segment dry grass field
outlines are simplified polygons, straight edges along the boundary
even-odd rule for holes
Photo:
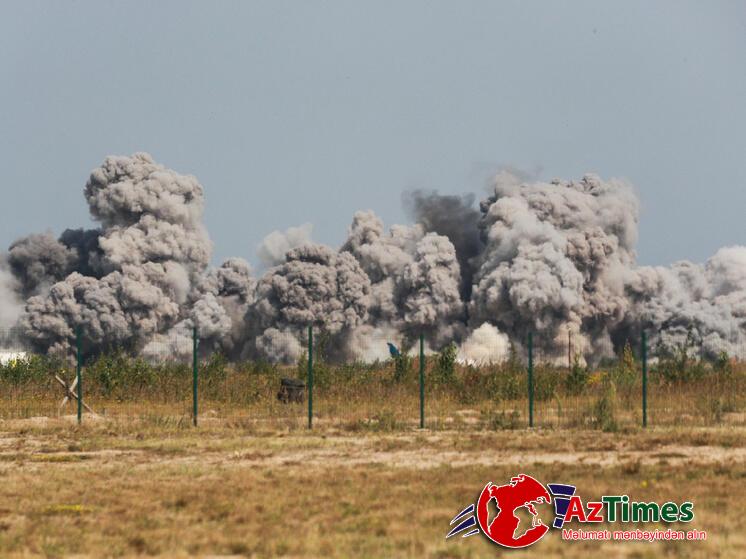
[[[204,418],[199,427],[159,420],[118,422],[111,419],[88,420],[78,427],[70,416],[56,419],[21,419],[0,421],[0,557],[374,557],[557,557],[746,557],[746,489],[746,427],[628,429],[612,433],[583,430],[405,430],[383,431],[322,428],[312,431],[297,427]],[[450,519],[475,498],[487,480],[502,483],[521,471],[542,480],[574,483],[586,498],[625,493],[637,500],[694,501],[695,519],[689,527],[709,532],[705,542],[634,543],[564,542],[556,530],[528,550],[507,553],[480,537],[445,539]]]
[[[315,369],[314,430],[307,430],[307,403],[282,404],[276,396],[281,376],[304,378],[305,365],[281,367],[252,363],[230,364],[215,355],[199,367],[199,427],[191,426],[191,371],[188,366],[166,363],[154,365],[116,353],[87,364],[84,371],[85,400],[97,414],[85,413],[82,425],[76,424],[72,402],[60,407],[63,390],[53,373],[70,382],[73,371],[39,355],[9,362],[0,369],[0,557],[319,557],[392,558],[397,557],[472,558],[511,555],[519,557],[746,557],[746,363],[729,360],[661,362],[651,373],[648,395],[648,429],[642,429],[640,365],[626,349],[622,358],[601,368],[538,366],[535,373],[535,429],[528,429],[527,373],[521,362],[479,368],[444,363],[442,356],[426,360],[425,429],[420,431],[418,370],[410,359],[367,365],[318,363]],[[504,484],[521,472],[545,482],[573,483],[586,501],[612,494],[626,494],[636,501],[694,501],[695,521],[685,527],[708,531],[708,540],[697,542],[617,543],[563,541],[555,529],[529,549],[509,553],[479,537],[445,539],[452,517],[473,501],[487,481]],[[552,507],[538,511],[546,524],[552,524]]]

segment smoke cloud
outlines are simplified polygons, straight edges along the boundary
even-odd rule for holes
[[[260,244],[257,250],[257,254],[265,267],[270,267],[278,265],[284,262],[286,253],[292,249],[307,244],[311,243],[311,238],[313,226],[310,222],[297,227],[290,227],[285,232],[275,231],[266,236]]]
[[[0,328],[8,329],[13,327],[17,322],[23,311],[23,303],[18,294],[20,287],[10,270],[8,269],[5,255],[0,254]]]
[[[479,231],[480,212],[474,208],[474,196],[470,194],[462,196],[446,195],[441,195],[436,192],[428,192],[421,190],[405,193],[403,197],[405,208],[410,216],[423,227],[426,232],[433,232],[448,238],[454,246],[461,271],[461,295],[464,300],[468,300],[471,294],[472,287],[473,265],[472,260],[480,253],[482,246]]]
[[[503,334],[494,326],[488,323],[485,323],[480,326],[471,332],[459,349],[457,358],[459,362],[471,365],[499,364],[508,358],[510,350],[510,341],[507,335]]]
[[[372,211],[355,212],[345,241],[339,249],[311,243],[311,224],[268,234],[257,251],[266,270],[256,279],[246,261],[233,257],[215,269],[209,266],[212,245],[202,222],[204,192],[196,178],[168,169],[143,152],[129,156],[109,157],[91,173],[83,192],[98,229],[68,229],[57,239],[51,233],[31,234],[12,243],[0,264],[0,326],[16,324],[36,350],[65,353],[73,346],[76,325],[84,327],[86,350],[94,353],[116,345],[147,356],[189,355],[193,328],[198,328],[202,352],[220,351],[232,359],[260,359],[291,364],[303,355],[307,325],[317,327],[327,359],[387,359],[386,341],[396,342],[405,353],[413,348],[420,333],[425,333],[428,348],[436,351],[453,341],[460,345],[459,360],[472,364],[504,360],[511,346],[520,352],[528,332],[541,333],[536,342],[547,350],[565,340],[568,329],[578,337],[573,344],[588,356],[602,357],[647,330],[653,344],[676,345],[694,339],[707,355],[741,353],[746,347],[746,246],[724,247],[702,265],[684,261],[665,268],[636,265],[639,202],[630,184],[589,174],[576,181],[539,181],[504,170],[495,176],[488,196],[475,208],[473,198],[418,191],[407,194],[403,202],[416,224],[386,227]]]
[[[473,325],[489,321],[515,339],[523,340],[529,331],[542,332],[547,340],[555,339],[565,327],[582,333],[608,348],[609,331],[616,328],[628,309],[622,276],[633,267],[638,215],[637,201],[630,187],[621,181],[604,182],[594,175],[586,175],[581,181],[521,184],[504,176],[494,182],[494,194],[481,203],[482,217],[480,227],[485,248],[478,260],[470,308]]]
[[[335,251],[322,245],[304,245],[289,251],[286,256],[286,262],[269,270],[259,282],[256,289],[255,302],[248,310],[246,320],[249,330],[259,337],[254,348],[249,341],[244,354],[251,356],[256,350],[261,357],[275,361],[276,355],[267,352],[272,347],[276,348],[282,332],[287,338],[297,339],[308,325],[314,325],[322,329],[337,342],[329,350],[343,351],[345,346],[344,340],[348,333],[366,322],[370,299],[370,281],[356,260],[348,253]],[[282,350],[283,360],[298,358],[285,346]]]
[[[179,321],[192,286],[202,275],[210,258],[211,244],[201,221],[203,206],[203,190],[196,178],[179,174],[155,163],[148,154],[139,153],[129,157],[108,157],[101,166],[92,172],[84,191],[92,216],[102,224],[98,232],[66,231],[58,241],[48,235],[32,235],[13,244],[9,253],[10,267],[20,281],[23,295],[38,293],[29,298],[20,325],[37,349],[58,352],[68,351],[77,325],[85,329],[87,342],[94,347],[115,344],[137,350],[147,344],[153,336],[170,328]]]

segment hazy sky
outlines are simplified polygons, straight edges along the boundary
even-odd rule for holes
[[[355,209],[374,209],[388,225],[405,220],[400,193],[413,187],[482,195],[487,178],[503,164],[534,172],[541,178],[577,178],[587,171],[631,180],[642,199],[639,261],[664,264],[682,258],[703,261],[723,244],[746,244],[746,2],[413,2],[163,2],[7,2],[0,3],[0,247],[25,233],[91,225],[82,191],[89,173],[106,155],[148,151],[162,164],[197,176],[206,189],[206,222],[215,246],[215,263],[235,254],[256,261],[255,247],[268,232],[309,221],[315,224],[314,239],[336,245],[342,241]]]

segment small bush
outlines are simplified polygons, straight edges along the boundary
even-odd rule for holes
[[[13,359],[4,364],[0,364],[0,381],[16,385],[31,382],[40,382],[44,383],[50,380],[51,372],[58,372],[67,368],[61,360],[41,355],[31,354],[17,359]]]
[[[580,356],[576,355],[571,369],[569,373],[565,378],[564,384],[567,392],[572,395],[578,395],[585,389],[589,382],[590,378],[590,372],[587,367],[580,366]]]
[[[518,374],[522,371],[525,371],[525,367],[524,364],[519,357],[514,343],[511,341],[509,348],[509,354],[508,359],[504,366],[505,371],[514,374]]]
[[[618,430],[618,426],[616,418],[617,398],[615,382],[611,378],[607,376],[604,381],[603,392],[601,397],[594,406],[593,413],[593,421],[595,427],[606,432],[614,432]]]
[[[471,405],[477,402],[488,398],[490,377],[481,373],[472,367],[468,367],[458,380],[458,386],[456,389],[457,400],[463,404]],[[439,382],[443,383],[442,378]]]
[[[628,341],[624,347],[621,357],[617,365],[611,369],[612,378],[616,387],[627,389],[635,385],[639,376],[637,364],[631,346]]]
[[[713,365],[714,371],[724,376],[731,376],[733,372],[733,367],[729,356],[727,352],[721,351],[717,356]]]
[[[401,353],[393,358],[394,362],[394,378],[395,382],[400,382],[407,378],[412,370],[413,358],[402,351]]]
[[[455,368],[458,349],[456,344],[452,342],[442,349],[437,358],[435,370],[436,380],[442,383],[448,383],[453,381],[455,374]]]
[[[677,384],[699,379],[703,377],[705,373],[704,363],[695,359],[699,345],[690,327],[685,341],[672,347],[666,345],[661,342],[656,349],[656,353],[659,360],[658,365],[655,370],[661,380],[670,384]]]
[[[544,366],[535,367],[534,380],[534,397],[536,401],[547,401],[553,399],[556,395],[560,380],[559,374],[552,367]]]
[[[218,351],[210,355],[206,362],[200,366],[200,376],[208,381],[220,381],[225,379],[228,362],[224,354]]]

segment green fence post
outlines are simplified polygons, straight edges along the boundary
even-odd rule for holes
[[[647,383],[648,379],[647,360],[647,337],[644,330],[642,333],[642,346],[641,350],[642,366],[642,422],[643,428],[647,427]]]
[[[313,414],[313,332],[312,325],[308,325],[308,369],[307,373],[308,395],[308,428],[312,430]]]
[[[532,332],[528,332],[528,381],[529,427],[533,428],[534,424],[533,416],[534,410],[534,395],[533,372],[533,337]]]
[[[425,371],[424,350],[424,335],[422,332],[420,335],[419,370],[420,405],[420,428],[425,429],[425,419],[424,400],[425,396],[424,391],[424,375]]]
[[[77,421],[79,425],[82,421],[83,395],[82,378],[82,330],[81,326],[77,326],[76,331],[76,372],[77,406]]]
[[[198,423],[198,332],[196,326],[193,329],[193,354],[192,367],[193,379],[192,387],[193,407],[192,411],[193,415],[193,425],[196,427]]]

